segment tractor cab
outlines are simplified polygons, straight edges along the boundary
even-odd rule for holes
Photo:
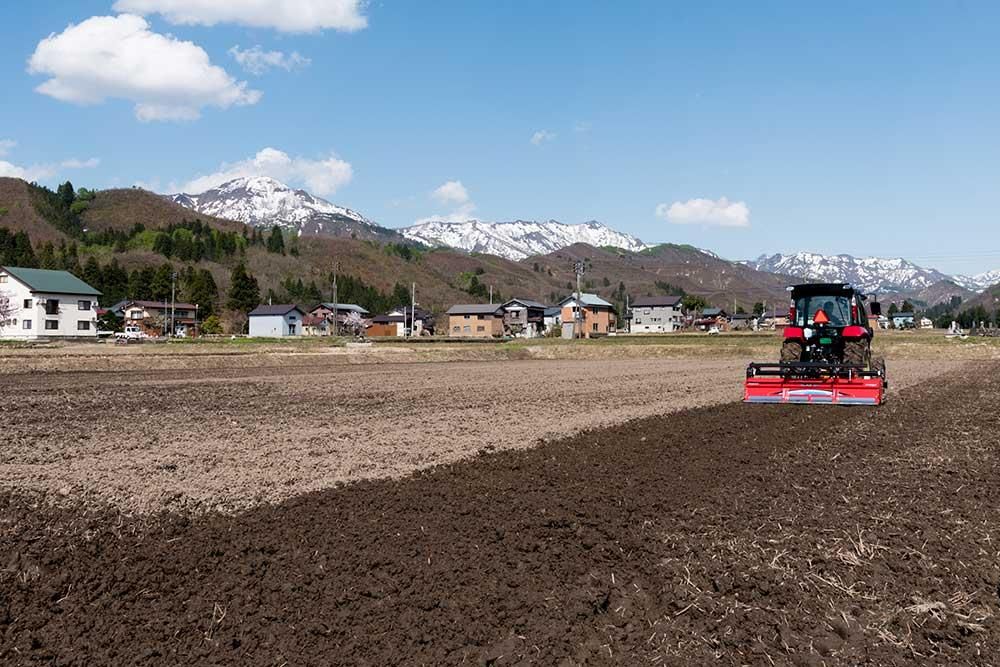
[[[866,297],[847,283],[828,284],[804,284],[791,287],[790,324],[785,330],[785,338],[781,358],[782,362],[811,361],[838,362],[865,365],[870,364],[870,343],[873,333],[869,325],[865,307]]]
[[[789,324],[784,330],[779,363],[751,363],[748,368],[744,394],[745,402],[759,403],[786,402],[878,405],[883,401],[886,377],[884,360],[872,357],[871,344],[874,332],[868,322],[865,295],[847,283],[815,283],[796,285],[788,288],[791,295]],[[869,309],[872,315],[880,315],[878,302],[871,302]]]

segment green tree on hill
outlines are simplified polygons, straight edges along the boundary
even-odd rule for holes
[[[56,194],[66,207],[72,205],[76,197],[72,183],[68,181],[58,186]]]
[[[763,314],[765,309],[765,306],[763,302],[756,302],[753,307],[753,314],[759,316]]]
[[[267,251],[278,254],[284,254],[285,250],[284,240],[282,232],[279,226],[275,225],[272,229],[271,233],[267,240]]]
[[[241,262],[231,272],[231,284],[228,292],[226,305],[229,309],[245,315],[255,308],[260,302],[260,290],[257,280],[247,272],[245,264]]]
[[[184,298],[191,303],[198,304],[200,316],[206,318],[214,313],[218,296],[218,288],[210,271],[206,269],[195,270],[189,267],[189,272],[185,273],[184,288]]]

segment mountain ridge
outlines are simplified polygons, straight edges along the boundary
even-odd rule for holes
[[[426,221],[399,230],[406,238],[433,247],[447,247],[460,249],[465,251],[492,254],[516,261],[536,255],[544,255],[577,243],[585,243],[595,247],[612,246],[635,252],[651,247],[634,236],[620,232],[600,222],[593,220],[577,224],[563,223],[555,220],[541,221],[518,220],[489,222],[474,219],[460,222],[438,221]]]

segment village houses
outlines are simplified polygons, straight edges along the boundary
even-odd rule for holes
[[[501,337],[504,332],[504,311],[502,306],[498,304],[461,304],[452,306],[447,312],[449,337]]]
[[[684,319],[681,296],[638,297],[631,305],[630,313],[631,317],[630,333],[668,333],[676,331],[683,327]]]
[[[97,320],[96,309],[100,292],[67,271],[12,267],[0,267],[0,337],[18,339],[69,338],[97,338]]]
[[[198,305],[189,303],[139,300],[127,300],[120,305],[123,318],[126,324],[139,326],[148,335],[156,336],[168,331],[172,320],[174,330],[173,335],[183,336],[195,334],[198,321]]]
[[[595,294],[581,292],[578,306],[576,294],[564,298],[559,305],[562,311],[561,316],[564,337],[571,337],[578,310],[582,320],[582,334],[586,337],[597,335],[605,335],[614,331],[617,324],[613,305]]]
[[[546,330],[544,320],[544,315],[546,308],[545,304],[527,299],[511,299],[502,306],[504,313],[504,331],[510,335],[523,338],[532,338],[544,335]]]
[[[249,313],[249,337],[277,337],[298,336],[303,334],[303,326],[302,321],[306,315],[305,310],[294,304],[280,304],[276,305],[260,305]]]

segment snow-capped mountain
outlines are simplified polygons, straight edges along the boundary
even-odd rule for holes
[[[790,255],[778,254],[769,256],[765,255],[744,263],[758,270],[795,276],[808,280],[827,282],[850,282],[866,291],[889,292],[903,292],[923,289],[944,280],[953,280],[952,277],[933,269],[927,269],[901,258],[857,257],[844,254],[830,256],[807,252],[801,252]]]
[[[386,238],[396,236],[395,232],[379,226],[359,213],[314,196],[303,190],[293,189],[270,177],[245,177],[233,180],[199,194],[176,194],[167,196],[174,202],[204,214],[266,228],[277,226],[295,231],[299,234],[323,234],[337,236],[355,236],[363,238]]]
[[[611,246],[633,251],[642,250],[649,247],[639,239],[612,229],[601,223],[594,221],[577,224],[567,224],[552,220],[545,222],[529,221],[489,222],[469,220],[461,222],[427,221],[400,230],[406,238],[431,246],[444,246],[470,251],[497,255],[516,261],[535,255],[546,254],[577,243],[584,243],[594,246]]]
[[[967,289],[974,291],[982,291],[994,285],[1000,283],[1000,269],[977,274],[972,276],[957,275],[953,277],[953,281],[957,284]]]

